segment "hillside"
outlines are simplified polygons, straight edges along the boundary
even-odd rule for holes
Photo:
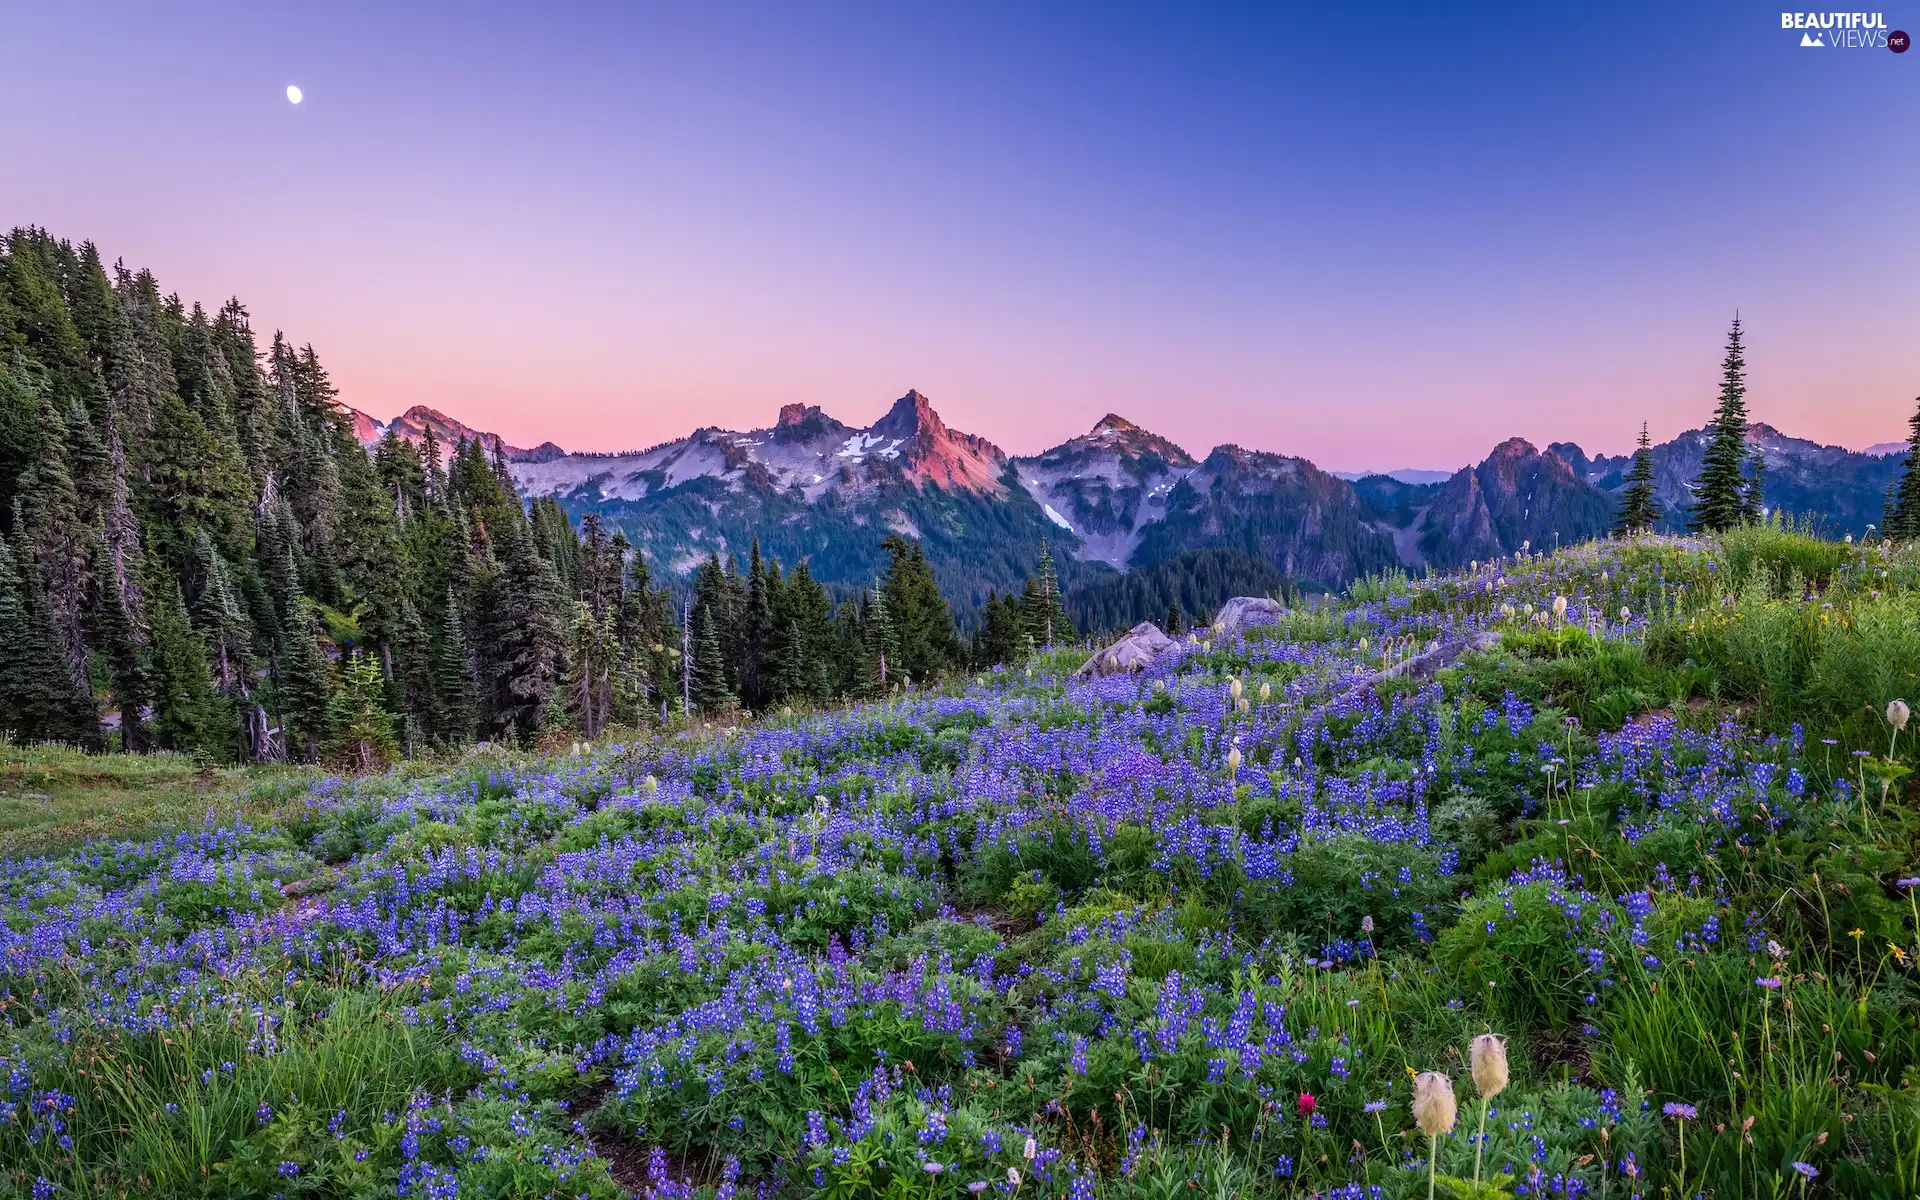
[[[1346,597],[1229,634],[1202,628],[1138,675],[1083,680],[1069,652],[869,705],[585,746],[550,757],[499,754],[354,778],[276,778],[267,804],[142,840],[98,841],[0,861],[0,986],[8,1000],[0,1185],[19,1195],[768,1197],[1264,1197],[1913,1195],[1920,1063],[1914,729],[1903,727],[1920,683],[1920,557],[1748,528],[1717,543],[1654,538],[1515,557],[1417,581],[1375,578]],[[9,785],[71,787],[87,759],[0,745]]]

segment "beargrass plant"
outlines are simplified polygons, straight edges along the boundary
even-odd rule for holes
[[[1779,524],[1706,540],[1645,537],[1507,557],[1421,578],[1381,576],[1241,635],[1203,627],[1142,675],[1077,680],[1078,650],[853,709],[610,739],[550,757],[507,752],[353,778],[151,767],[154,788],[203,789],[102,826],[85,818],[88,782],[117,805],[146,766],[47,748],[0,747],[13,787],[59,797],[0,870],[0,1195],[54,1196],[1129,1197],[1911,1196],[1920,1185],[1920,877],[1910,709],[1920,692],[1920,556],[1913,547],[1832,543]],[[1409,658],[1486,632],[1499,635],[1431,679],[1396,673]],[[1464,1127],[1434,1098],[1473,1079]]]

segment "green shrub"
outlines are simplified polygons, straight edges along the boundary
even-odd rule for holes
[[[1824,539],[1775,517],[1771,522],[1750,524],[1729,531],[1721,537],[1720,549],[1730,587],[1737,590],[1757,582],[1777,595],[1795,594],[1806,585],[1824,591],[1842,565],[1857,556],[1853,548],[1838,541]]]
[[[1550,881],[1534,881],[1469,900],[1456,923],[1440,935],[1433,954],[1447,976],[1467,994],[1477,997],[1503,1028],[1570,1028],[1580,1020],[1586,996],[1599,986],[1582,949],[1598,940],[1603,922],[1618,917],[1618,907]]]

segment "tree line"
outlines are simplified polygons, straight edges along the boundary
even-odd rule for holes
[[[1765,516],[1765,462],[1758,448],[1748,445],[1749,416],[1747,412],[1743,328],[1737,315],[1730,329],[1723,361],[1720,393],[1699,472],[1691,486],[1691,503],[1686,514],[1689,530],[1698,533],[1720,533]],[[1613,529],[1615,535],[1625,536],[1650,530],[1663,514],[1655,495],[1655,473],[1647,427],[1643,424]],[[1881,533],[1894,540],[1920,540],[1920,402],[1917,398],[1904,472],[1887,493]]]
[[[748,566],[714,556],[696,571],[690,599],[678,603],[624,536],[587,513],[576,526],[551,498],[524,506],[496,446],[388,437],[363,448],[315,351],[276,332],[263,347],[238,299],[211,312],[163,292],[150,272],[105,265],[96,248],[23,227],[0,239],[0,730],[27,740],[201,753],[217,761],[381,761],[402,753],[571,730],[581,735],[676,715],[863,697],[972,666],[1009,662],[1040,645],[1073,637],[1048,556],[1021,598],[992,596],[973,642],[963,642],[918,542],[888,536],[886,574],[836,604],[801,561],[787,571],[752,547]]]

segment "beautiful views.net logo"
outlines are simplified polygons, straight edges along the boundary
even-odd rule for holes
[[[1838,12],[1818,13],[1782,12],[1782,29],[1804,31],[1800,43],[1801,47],[1832,48],[1889,49],[1902,54],[1911,44],[1905,31],[1890,30],[1883,13]]]

